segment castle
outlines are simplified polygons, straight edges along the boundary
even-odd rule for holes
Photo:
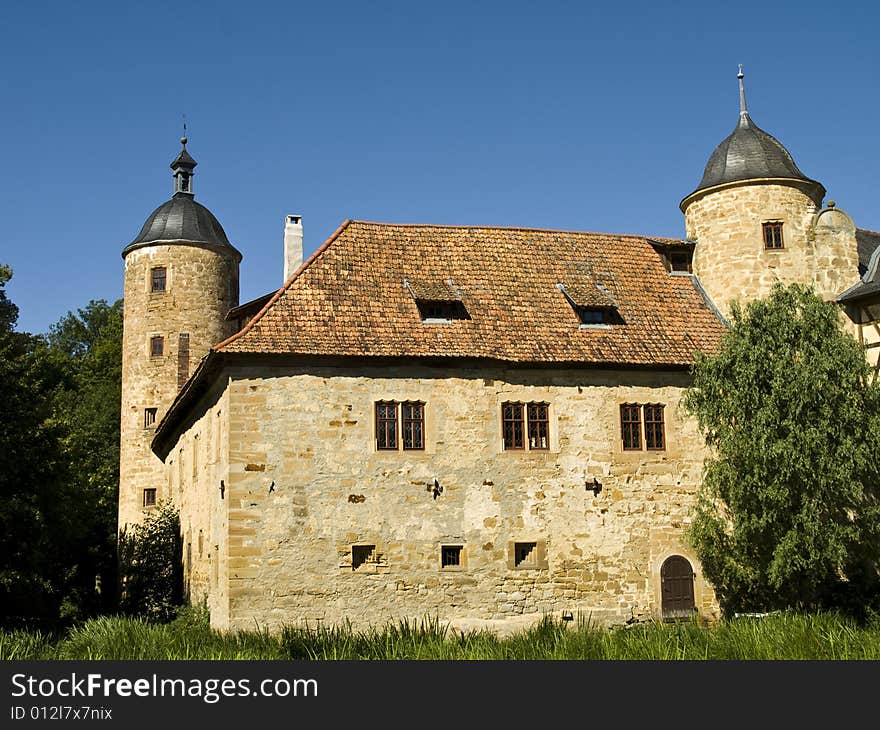
[[[191,602],[206,601],[215,628],[350,622],[358,626],[395,619],[431,616],[460,625],[515,625],[546,614],[612,623],[651,617],[717,616],[717,600],[684,536],[706,453],[695,422],[679,409],[695,354],[718,348],[730,302],[765,296],[776,281],[810,283],[826,300],[838,300],[869,353],[880,338],[880,234],[856,228],[851,218],[826,197],[823,185],[803,174],[781,143],[755,125],[747,110],[740,72],[740,113],[735,129],[712,153],[698,187],[682,200],[684,239],[515,228],[385,224],[348,220],[303,264],[301,218],[289,215],[284,225],[285,283],[279,290],[242,305],[238,300],[238,253],[211,212],[193,199],[194,160],[184,147],[172,164],[175,195],[152,213],[135,239],[124,248],[124,321],[119,526],[138,522],[163,499],[178,505],[183,533],[185,590]]]

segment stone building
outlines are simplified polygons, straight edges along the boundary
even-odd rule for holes
[[[840,296],[866,342],[876,341],[880,292],[876,234],[859,229],[794,162],[784,147],[750,120],[740,75],[740,115],[734,131],[714,150],[698,188],[682,200],[686,234],[683,239],[514,228],[384,224],[348,220],[306,261],[302,263],[302,223],[289,215],[285,225],[285,282],[278,292],[238,305],[238,254],[213,216],[192,198],[193,161],[184,148],[173,164],[176,191],[125,249],[125,320],[120,525],[138,521],[162,499],[180,507],[186,589],[191,602],[207,602],[214,627],[227,628],[349,621],[356,625],[430,616],[459,625],[514,625],[548,614],[606,622],[697,614],[709,620],[718,614],[715,596],[683,537],[706,455],[696,424],[678,408],[695,354],[718,348],[730,302],[764,296],[775,281],[812,283],[829,301]]]

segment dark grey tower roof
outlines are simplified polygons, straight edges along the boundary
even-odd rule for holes
[[[182,242],[227,247],[240,261],[241,255],[230,243],[222,227],[214,215],[204,206],[194,200],[191,183],[194,168],[197,164],[187,151],[185,146],[187,141],[185,137],[181,139],[183,147],[171,165],[174,172],[175,192],[172,198],[155,209],[147,219],[136,238],[123,249],[122,256],[126,256],[131,250],[153,243],[168,242]]]
[[[718,145],[708,161],[702,179],[694,192],[726,183],[745,180],[765,178],[783,178],[801,180],[812,184],[821,199],[825,192],[824,187],[801,172],[790,154],[778,140],[758,127],[751,119],[746,107],[741,68],[738,75],[740,87],[740,115],[735,130]]]

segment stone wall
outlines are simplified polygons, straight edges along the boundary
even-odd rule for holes
[[[693,269],[700,282],[714,303],[723,313],[728,314],[730,302],[735,299],[742,302],[767,296],[775,282],[792,283],[812,283],[816,281],[816,260],[813,221],[818,209],[815,201],[797,185],[747,181],[713,188],[685,203],[686,237],[696,241]],[[767,250],[764,245],[762,223],[780,220],[783,224],[784,248]]]
[[[180,333],[188,334],[189,357],[187,371],[191,373],[211,346],[230,334],[224,319],[229,309],[238,304],[238,265],[228,252],[216,252],[205,247],[184,244],[166,245],[144,246],[129,252],[125,258],[120,467],[119,526],[141,521],[144,515],[143,492],[144,488],[156,488],[158,500],[170,498],[163,464],[149,449],[155,430],[178,391],[180,368],[179,353]],[[166,267],[166,288],[164,292],[151,292],[151,270],[156,267]],[[150,343],[153,336],[161,336],[164,341],[162,356],[151,356]],[[144,414],[147,408],[157,408],[154,425],[147,425]]]
[[[683,537],[705,455],[695,423],[679,412],[678,404],[689,377],[683,372],[586,370],[444,369],[415,364],[381,367],[366,363],[334,367],[262,365],[232,367],[226,394],[205,399],[168,458],[205,437],[208,422],[228,420],[228,469],[220,455],[215,473],[195,489],[203,498],[181,496],[183,528],[194,541],[199,531],[228,529],[227,543],[214,531],[208,541],[217,547],[221,577],[228,557],[228,615],[219,594],[209,596],[213,625],[219,628],[279,627],[284,624],[352,621],[357,626],[401,618],[494,622],[533,620],[544,613],[567,613],[600,622],[620,622],[659,615],[661,563],[671,554],[686,555],[695,569],[695,597],[701,616],[716,617],[716,601]],[[376,451],[374,405],[377,400],[420,400],[426,404],[425,451]],[[550,403],[550,451],[503,451],[501,432],[501,404],[506,401]],[[667,447],[665,451],[623,451],[618,408],[622,402],[665,403]],[[536,542],[536,568],[511,567],[515,542]],[[204,577],[207,566],[191,561],[188,584],[207,586],[209,595],[223,589]],[[443,545],[462,546],[462,566],[441,569],[440,550]],[[371,559],[353,571],[352,546],[376,546]],[[216,481],[225,474],[225,499],[215,499]]]

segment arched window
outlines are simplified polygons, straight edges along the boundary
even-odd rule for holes
[[[692,617],[695,611],[694,584],[695,575],[691,565],[687,559],[679,555],[673,555],[666,559],[661,568],[661,586],[662,616],[664,620],[673,620]]]

